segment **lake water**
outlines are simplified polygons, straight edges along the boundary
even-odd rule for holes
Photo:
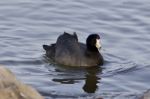
[[[146,91],[150,89],[150,78],[149,80],[150,72],[150,27],[150,0],[77,0],[7,0],[1,0],[0,3],[0,50],[0,63],[13,71],[21,81],[34,87],[47,99],[97,99],[101,98],[106,99],[137,99]],[[87,36],[92,33],[97,33],[101,36],[102,48],[101,52],[103,55],[106,63],[100,67],[87,69],[79,68],[71,68],[55,65],[49,62],[44,56],[45,52],[42,48],[42,44],[48,44],[56,42],[57,37],[65,31],[68,32],[77,32],[80,41],[84,43]]]

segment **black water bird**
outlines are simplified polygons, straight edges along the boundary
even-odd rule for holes
[[[56,42],[56,43],[49,45],[43,45],[43,49],[44,48],[46,52],[46,56],[54,61],[59,64],[70,66],[82,66],[89,67],[94,66],[103,65],[104,60],[99,50],[101,47],[100,40],[100,36],[97,34],[93,34],[89,35],[87,39],[86,40],[86,44],[79,42],[78,43],[78,38],[76,33],[72,34],[71,34],[64,32],[63,34],[59,36]]]

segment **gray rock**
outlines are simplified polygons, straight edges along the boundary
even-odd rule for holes
[[[150,90],[147,90],[149,91],[145,92],[141,99],[150,99]]]
[[[18,80],[16,78],[14,74],[9,70],[2,66],[0,66],[0,99],[44,99],[36,90],[29,86],[24,84]]]

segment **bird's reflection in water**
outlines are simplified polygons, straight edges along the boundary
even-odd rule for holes
[[[87,71],[85,82],[84,87],[83,85],[83,90],[88,93],[95,93],[95,91],[96,91],[98,87],[97,83],[99,83],[100,77],[97,76],[97,73],[101,72],[101,68],[99,67],[94,67],[92,68],[88,68],[86,69]]]
[[[77,83],[81,80],[85,80],[85,83],[82,88],[86,93],[95,93],[95,91],[96,91],[98,87],[97,83],[99,83],[100,77],[97,76],[98,73],[102,73],[100,72],[102,71],[100,67],[93,67],[91,68],[87,68],[85,69],[86,71],[85,77],[84,78],[80,77],[82,78],[59,78],[61,79],[57,78],[59,79],[55,78],[53,80],[54,82],[58,82],[64,84],[72,84]]]
[[[73,84],[77,82],[77,81],[74,80],[80,80],[78,79],[74,79],[68,78],[70,79],[53,79],[54,82],[59,82],[63,84]]]

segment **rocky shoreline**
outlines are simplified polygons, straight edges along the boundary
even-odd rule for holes
[[[150,90],[148,90],[148,91],[144,93],[144,95],[140,98],[143,99],[150,99]]]
[[[44,97],[43,97],[33,88],[28,85],[23,84],[23,83],[16,79],[15,75],[8,69],[3,66],[0,66],[0,99],[44,99]]]

